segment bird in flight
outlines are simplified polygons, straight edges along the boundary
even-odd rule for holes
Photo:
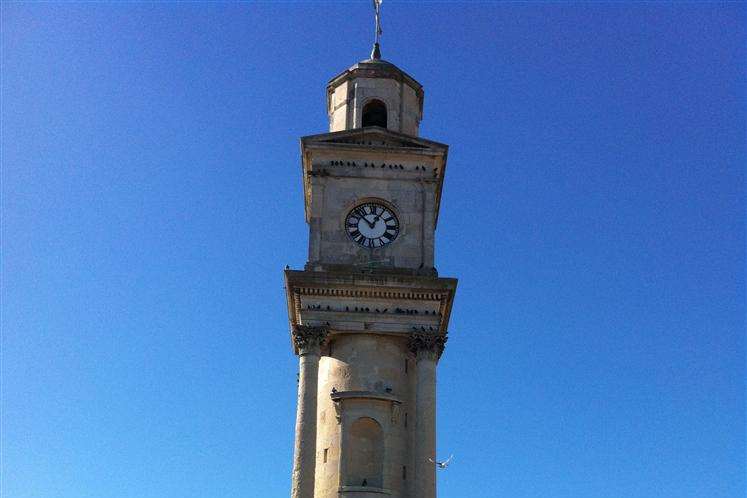
[[[447,460],[441,462],[437,461],[432,460],[434,459],[429,458],[429,461],[434,464],[440,469],[446,469],[453,457],[453,453]]]

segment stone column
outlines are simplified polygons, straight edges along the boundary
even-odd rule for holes
[[[328,332],[325,327],[316,327],[301,325],[295,325],[292,332],[294,342],[298,352],[299,360],[299,374],[293,469],[291,498],[313,498],[315,481],[317,423],[317,397],[318,369],[321,352],[321,347],[325,340]]]
[[[447,336],[440,334],[415,332],[410,336],[409,349],[416,356],[417,372],[416,397],[416,437],[415,460],[415,482],[414,489],[416,498],[436,498],[436,466],[430,460],[436,460],[436,365],[443,351]]]

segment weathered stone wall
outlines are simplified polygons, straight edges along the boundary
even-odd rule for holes
[[[392,153],[341,152],[334,154],[321,154],[314,159],[320,169],[335,160],[344,164],[355,162],[355,166],[335,166],[331,175],[313,178],[313,206],[310,222],[309,264],[365,264],[371,261],[380,261],[382,266],[416,269],[428,269],[433,267],[435,218],[435,199],[438,182],[433,178],[436,158],[429,156],[417,156]],[[343,228],[345,217],[352,208],[365,199],[378,199],[391,206],[399,218],[400,231],[395,242],[381,248],[364,248],[351,242]]]
[[[350,481],[356,476],[352,469],[354,454],[350,432],[351,427],[359,418],[371,418],[381,426],[383,434],[383,475],[381,484],[370,478],[366,486],[386,489],[395,497],[406,497],[407,481],[401,468],[411,461],[410,447],[414,428],[409,413],[414,402],[414,369],[406,349],[406,340],[401,337],[360,333],[335,336],[330,345],[330,355],[322,358],[319,371],[316,477],[316,498],[336,498],[340,487],[361,486],[361,482]],[[334,402],[331,395],[333,389],[339,393],[356,396]],[[405,413],[408,413],[408,426],[405,428]],[[323,462],[326,448],[327,461]],[[341,462],[340,454],[345,456]]]
[[[350,89],[350,83],[345,81],[335,88],[330,97],[330,102],[329,117],[330,121],[329,126],[330,131],[344,130],[348,128],[348,116],[349,112],[348,101],[348,96],[349,92],[352,93]]]
[[[340,131],[362,127],[362,111],[367,102],[373,99],[380,100],[386,104],[387,112],[387,129],[413,136],[418,136],[421,116],[421,101],[416,90],[404,80],[381,77],[355,77],[342,81],[330,89],[329,104],[329,116],[330,132]]]

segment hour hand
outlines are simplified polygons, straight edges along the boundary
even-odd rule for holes
[[[368,220],[365,216],[362,216],[361,219],[365,221],[368,224],[369,228],[373,229],[375,226],[375,222],[373,223]]]

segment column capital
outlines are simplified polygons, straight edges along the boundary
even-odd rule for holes
[[[292,337],[295,345],[298,351],[298,355],[301,356],[308,354],[320,354],[321,347],[326,340],[328,333],[328,328],[325,326],[315,326],[296,324],[292,330]]]
[[[423,357],[434,360],[438,360],[442,354],[447,340],[446,334],[417,331],[410,334],[408,342],[408,349],[419,359]]]

